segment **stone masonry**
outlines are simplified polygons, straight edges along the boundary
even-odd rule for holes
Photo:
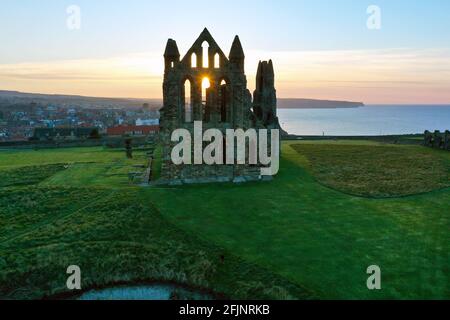
[[[163,90],[164,105],[161,111],[161,118],[160,123],[161,129],[160,136],[163,147],[162,182],[169,184],[180,184],[233,181],[238,182],[261,180],[260,167],[253,165],[176,165],[171,162],[171,150],[177,143],[171,142],[171,134],[176,129],[183,128],[189,130],[193,136],[194,121],[202,121],[204,131],[210,128],[220,129],[224,135],[227,129],[280,129],[279,122],[277,115],[277,105],[274,70],[272,61],[260,61],[256,79],[256,88],[253,97],[247,87],[247,81],[244,68],[245,56],[239,37],[235,36],[228,58],[223,52],[206,28],[181,60],[176,41],[169,39],[164,53],[165,67]],[[206,77],[209,81],[209,89],[204,84]]]

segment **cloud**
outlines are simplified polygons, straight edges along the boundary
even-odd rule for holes
[[[161,56],[148,53],[142,53],[102,59],[87,59],[11,64],[0,64],[0,80],[3,89],[48,93],[80,94],[119,97],[146,97],[159,96],[161,85],[163,68]]]
[[[416,49],[400,48],[398,49],[368,50],[352,50],[277,52],[268,53],[260,52],[249,52],[247,61],[264,57],[273,59],[276,72],[277,88],[280,97],[304,97],[324,99],[337,99],[363,101],[367,103],[450,103],[450,49]]]
[[[278,96],[283,97],[300,97],[365,101],[369,103],[450,103],[450,49],[417,49],[399,48],[397,49],[369,50],[292,51],[246,51],[246,70],[250,90],[254,89],[254,81],[258,60],[273,59],[275,68]],[[163,58],[160,52],[145,52],[101,59],[86,59],[10,64],[0,64],[0,80],[3,89],[50,93],[85,94],[83,95],[138,97],[158,97],[162,95]]]

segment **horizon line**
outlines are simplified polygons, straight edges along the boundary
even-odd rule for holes
[[[358,101],[337,99],[329,98],[324,99],[304,97],[277,97],[277,100],[308,100],[325,101],[338,102],[361,103],[365,105],[363,106],[380,105],[419,106],[450,106],[450,102],[438,103],[428,103],[406,102],[398,103],[392,102],[366,103],[363,101]],[[37,95],[58,96],[78,97],[83,98],[105,99],[120,100],[137,100],[141,101],[146,100],[163,100],[163,97],[146,97],[142,98],[138,97],[128,97],[122,96],[118,97],[110,96],[94,96],[79,94],[56,93],[34,92],[28,91],[12,90],[0,89],[0,92],[5,92],[23,94]]]

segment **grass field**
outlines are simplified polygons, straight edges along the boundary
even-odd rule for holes
[[[271,183],[223,184],[160,188],[140,188],[129,183],[127,174],[146,159],[138,154],[134,160],[126,160],[123,152],[94,148],[34,151],[9,151],[0,154],[0,298],[38,298],[64,292],[67,264],[79,264],[83,271],[83,286],[92,287],[127,281],[167,280],[212,290],[234,298],[323,299],[450,298],[450,224],[449,153],[426,149],[419,146],[388,146],[366,141],[323,141],[319,142],[284,142],[280,173]],[[369,291],[366,286],[367,266],[378,264],[382,271],[382,291]],[[41,172],[30,176],[27,172]]]
[[[330,187],[352,194],[373,197],[388,197],[403,196],[427,192],[450,186],[450,169],[449,162],[442,152],[435,150],[408,146],[366,145],[342,145],[337,144],[329,145],[325,148],[319,144],[297,144],[292,147],[301,155],[305,156],[309,162],[312,171],[317,180]]]

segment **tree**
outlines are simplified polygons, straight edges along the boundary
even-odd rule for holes
[[[126,154],[127,158],[131,159],[133,158],[132,151],[132,140],[131,138],[127,138],[125,141]]]
[[[100,137],[99,130],[96,128],[92,130],[89,135],[89,139],[100,139],[101,135]]]

